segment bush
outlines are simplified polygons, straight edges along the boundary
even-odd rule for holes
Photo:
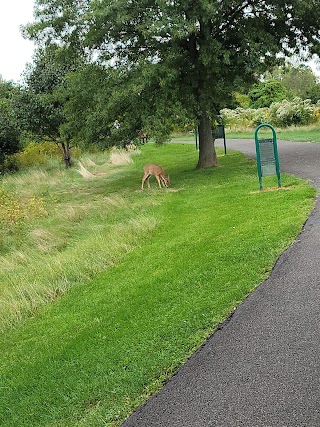
[[[3,155],[0,164],[0,174],[3,175],[3,174],[17,171],[19,168],[18,161],[17,163],[16,155],[5,155],[4,157]]]
[[[41,164],[46,164],[50,159],[59,157],[60,159],[62,155],[61,149],[57,144],[48,141],[40,143],[34,142],[30,142],[23,150],[15,155],[17,163],[20,167],[26,167]]]
[[[267,108],[253,109],[236,108],[235,110],[225,109],[221,110],[220,115],[221,113],[222,120],[225,126],[232,128],[236,127],[237,128],[250,128],[255,127],[260,124],[269,121],[269,111]]]
[[[284,127],[292,125],[307,125],[317,121],[320,117],[320,102],[316,106],[311,104],[311,100],[303,100],[300,98],[295,98],[291,101],[285,100],[271,104],[270,108],[260,108],[254,109],[250,108],[246,109],[242,108],[237,108],[234,110],[224,109],[220,112],[224,124],[229,127],[238,130],[257,127],[260,123],[269,123],[275,126]]]
[[[268,107],[274,102],[281,101],[286,98],[286,89],[280,81],[276,80],[268,80],[264,82],[260,82],[253,86],[249,93],[249,96],[251,100],[251,104],[250,104],[252,108],[259,108]]]
[[[34,218],[42,217],[47,215],[47,212],[44,200],[41,198],[33,196],[25,200],[19,200],[15,195],[8,192],[0,187],[0,225],[6,228],[7,231],[22,226],[25,222]]]
[[[315,120],[314,111],[314,107],[311,102],[311,100],[303,100],[297,97],[292,100],[293,101],[284,100],[280,102],[273,103],[270,107],[270,121],[272,124],[284,127],[292,125],[307,125],[311,123]]]

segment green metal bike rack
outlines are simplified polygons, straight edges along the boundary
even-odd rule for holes
[[[260,190],[262,190],[262,177],[267,176],[277,175],[278,185],[279,189],[281,187],[281,183],[279,161],[277,146],[277,142],[275,129],[269,124],[261,124],[256,128],[255,133],[256,156],[257,162],[257,167],[259,180]],[[262,127],[267,127],[271,129],[273,137],[268,139],[258,139],[258,132]]]

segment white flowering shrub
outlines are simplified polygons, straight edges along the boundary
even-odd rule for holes
[[[315,106],[312,105],[311,100],[303,100],[297,97],[292,100],[293,101],[284,100],[280,102],[274,103],[269,107],[270,113],[270,121],[275,125],[284,127],[292,125],[305,125],[309,124],[313,122],[315,118],[314,114],[314,110]]]
[[[320,101],[317,105],[313,105],[309,99],[303,100],[300,98],[295,98],[291,101],[285,100],[271,104],[270,108],[262,108],[254,109],[250,108],[246,109],[242,108],[236,108],[235,110],[227,109],[220,110],[220,112],[224,125],[232,129],[240,130],[242,129],[253,128],[262,123],[269,123],[276,126],[285,127],[292,125],[307,125],[320,120]]]
[[[246,109],[239,107],[234,110],[228,109],[224,109],[219,112],[222,118],[224,125],[233,128],[249,128],[254,127],[260,124],[268,121],[269,113],[268,108],[250,109],[251,108]]]

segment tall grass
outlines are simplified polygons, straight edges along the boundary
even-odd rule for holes
[[[2,256],[12,277],[17,274],[16,286],[23,285],[26,293],[33,284],[32,277],[38,277],[40,291],[51,303],[30,303],[28,294],[13,294],[12,301],[26,298],[30,316],[0,335],[0,384],[5,393],[0,393],[0,425],[4,427],[41,426],[71,427],[116,426],[136,407],[161,387],[162,382],[171,375],[204,340],[269,273],[277,257],[295,239],[314,203],[314,190],[301,180],[291,176],[282,176],[283,190],[259,192],[254,162],[235,152],[219,158],[219,167],[194,171],[197,154],[192,145],[171,145],[159,148],[148,144],[130,165],[122,166],[105,165],[94,159],[100,170],[83,161],[90,171],[108,173],[100,178],[85,179],[76,171],[57,172],[55,187],[47,187],[47,217],[35,219],[22,231],[23,243]],[[170,174],[172,187],[159,190],[155,181],[151,181],[151,189],[140,190],[143,166],[147,163],[159,163]],[[270,177],[265,180],[266,187],[275,185],[277,179]],[[32,273],[28,281],[23,279],[29,268]],[[36,197],[44,194],[39,188],[34,190]],[[34,251],[39,258],[29,256],[29,251]],[[11,285],[7,281],[5,288],[9,293]],[[5,189],[10,190],[10,178]],[[17,197],[19,185],[15,182]],[[67,288],[62,298],[57,298]]]
[[[2,227],[0,233],[1,240],[0,251],[0,331],[4,329],[32,312],[45,302],[53,300],[75,284],[88,280],[97,273],[118,262],[121,257],[137,245],[141,239],[153,230],[156,225],[155,217],[148,211],[148,206],[153,204],[135,200],[131,191],[125,188],[120,192],[115,192],[111,183],[122,179],[122,170],[131,158],[130,153],[125,150],[113,151],[110,158],[102,163],[96,164],[89,158],[81,160],[88,166],[87,172],[91,175],[78,175],[75,170],[58,169],[54,172],[38,169],[16,175],[7,176],[1,182],[2,188],[0,214]]]

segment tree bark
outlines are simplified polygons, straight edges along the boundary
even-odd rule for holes
[[[64,160],[66,168],[68,168],[72,166],[71,156],[69,144],[67,143],[62,142],[61,145],[63,150]]]
[[[216,152],[214,145],[214,139],[212,133],[212,128],[210,119],[207,112],[203,111],[201,115],[199,125],[199,158],[198,163],[196,167],[197,169],[202,168],[214,166],[218,165]]]

